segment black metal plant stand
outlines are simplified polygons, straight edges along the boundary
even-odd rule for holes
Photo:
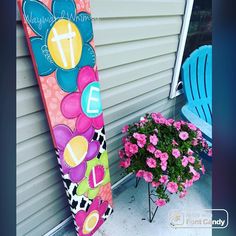
[[[156,214],[159,207],[157,205],[156,207],[153,213],[153,210],[152,212],[151,202],[154,203],[155,203],[155,202],[152,197],[155,196],[153,197],[157,197],[157,195],[153,193],[153,192],[150,187],[150,183],[146,184],[148,185],[148,197],[149,213],[149,221],[151,224]],[[136,177],[136,181],[135,188],[137,188],[140,181],[140,180],[141,179]]]

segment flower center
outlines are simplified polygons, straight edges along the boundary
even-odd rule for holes
[[[75,167],[82,163],[86,156],[88,149],[88,141],[82,136],[76,136],[69,141],[64,150],[64,159],[67,164],[71,167]]]
[[[102,109],[100,93],[100,87],[98,82],[93,82],[88,85],[87,86],[83,91],[81,99],[81,106],[83,111],[88,117],[93,118],[97,117],[98,116],[102,113]]]
[[[60,19],[54,24],[49,33],[48,36],[47,42],[49,51],[54,62],[60,67],[64,69],[72,69],[78,64],[81,57],[82,51],[82,40],[81,35],[76,25],[72,22],[68,20],[64,19]]]
[[[90,188],[94,189],[95,188],[100,185],[103,181],[105,176],[105,170],[103,166],[104,165],[98,165],[94,167],[93,168],[90,173],[89,176],[89,182],[88,180]]]
[[[92,232],[95,228],[96,227],[100,217],[99,218],[99,214],[98,211],[95,210],[91,212],[86,218],[83,225],[83,234],[88,234]]]

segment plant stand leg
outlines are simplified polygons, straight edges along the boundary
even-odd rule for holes
[[[152,212],[151,205],[151,200],[154,204],[155,201],[152,199],[151,195],[152,196],[150,188],[150,183],[148,183],[148,194],[149,208],[149,221],[151,224],[157,212],[158,208],[158,206],[156,206],[154,213]]]

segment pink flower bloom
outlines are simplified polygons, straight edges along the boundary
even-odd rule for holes
[[[179,198],[183,198],[187,195],[187,191],[185,190],[184,190],[180,193]]]
[[[182,120],[179,122],[183,125],[185,125],[187,123],[183,120]]]
[[[150,141],[150,143],[154,145],[155,147],[157,145],[158,141],[158,139],[156,135],[154,135],[156,134],[152,135],[149,137]]]
[[[168,176],[166,175],[162,175],[160,179],[159,180],[160,183],[165,184],[168,180]]]
[[[149,167],[152,168],[156,168],[156,164],[157,164],[155,159],[153,158],[147,158],[146,162]]]
[[[146,142],[146,140],[144,141],[137,141],[137,145],[141,148],[143,148],[145,146]]]
[[[156,188],[160,186],[160,183],[158,182],[153,181],[152,183],[152,187]]]
[[[173,125],[177,130],[180,130],[181,128],[181,122],[174,122]]]
[[[166,203],[167,202],[163,199],[160,199],[156,200],[155,204],[159,207],[164,206]]]
[[[187,166],[188,162],[188,157],[184,156],[184,158],[182,160],[182,166],[185,167]]]
[[[123,145],[124,144],[129,141],[127,138],[128,137],[123,137],[122,140]]]
[[[205,173],[205,167],[202,163],[202,165],[200,169],[204,175]]]
[[[146,135],[144,134],[140,134],[136,132],[136,133],[133,134],[133,137],[138,140],[141,141],[147,140],[146,139]]]
[[[178,144],[173,138],[172,143],[173,146],[178,146]]]
[[[190,155],[190,156],[194,154],[194,152],[190,149],[189,148],[187,154]]]
[[[193,177],[192,179],[194,182],[199,180],[200,178],[200,173],[196,172]]]
[[[153,180],[153,174],[150,172],[146,171],[143,173],[143,177],[146,182],[152,182]]]
[[[195,160],[195,157],[191,156],[190,157],[189,155],[188,160],[191,164],[194,164]]]
[[[186,180],[184,184],[184,187],[187,188],[191,187],[193,184],[193,180],[192,179],[190,180]]]
[[[157,149],[154,153],[154,154],[156,158],[160,158],[160,157],[162,153],[161,151]]]
[[[176,193],[178,190],[178,185],[174,182],[169,182],[167,185],[167,190],[171,193]]]
[[[191,123],[188,123],[188,128],[194,131],[198,130],[197,129],[195,125]]]
[[[195,146],[199,145],[198,144],[198,141],[195,137],[192,141],[192,145]]]
[[[160,158],[161,162],[166,162],[167,161],[169,156],[168,155],[166,152],[165,153],[161,153],[160,156]]]
[[[119,156],[121,159],[124,158],[125,154],[124,150],[119,150]]]
[[[126,142],[124,146],[125,150],[125,152],[126,156],[131,157],[133,155],[130,151],[130,147],[131,143],[130,142]]]
[[[138,146],[135,144],[130,144],[129,149],[130,153],[134,154],[138,153]]]
[[[180,151],[177,149],[172,149],[172,155],[176,158],[178,158],[180,155]]]
[[[202,139],[202,132],[199,130],[197,130],[197,139]]]
[[[148,151],[153,154],[156,150],[154,146],[150,144],[149,144],[147,148],[147,152]]]
[[[181,131],[179,135],[180,139],[181,139],[185,141],[186,140],[189,138],[189,134],[187,132],[183,131],[182,132]]]
[[[125,169],[129,167],[131,163],[130,158],[126,159],[125,161],[121,161],[120,163],[120,167],[126,168]]]
[[[212,149],[211,147],[208,151],[208,156],[212,157]]]
[[[126,125],[122,128],[122,133],[126,133],[128,131],[129,127],[130,126]]]
[[[167,162],[165,161],[163,162],[161,162],[161,169],[164,171],[166,171],[167,167]]]
[[[188,171],[194,175],[197,173],[193,166],[190,165],[189,167],[190,171]]]
[[[140,178],[144,176],[143,175],[145,171],[144,170],[140,170],[136,173],[136,177]]]

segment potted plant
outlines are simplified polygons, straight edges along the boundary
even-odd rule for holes
[[[160,113],[151,113],[153,114],[148,114],[135,124],[125,126],[122,131],[125,135],[122,140],[123,148],[118,152],[121,159],[120,166],[125,169],[127,173],[135,173],[137,178],[142,178],[156,189],[156,198],[155,203],[158,207],[163,206],[170,201],[169,193],[173,194],[174,193],[179,194],[180,199],[186,195],[188,190],[195,182],[199,180],[202,174],[205,174],[205,168],[199,156],[200,152],[206,152],[210,157],[212,154],[212,149],[208,147],[208,145],[201,132],[196,126],[183,120],[177,121],[163,117]]]

